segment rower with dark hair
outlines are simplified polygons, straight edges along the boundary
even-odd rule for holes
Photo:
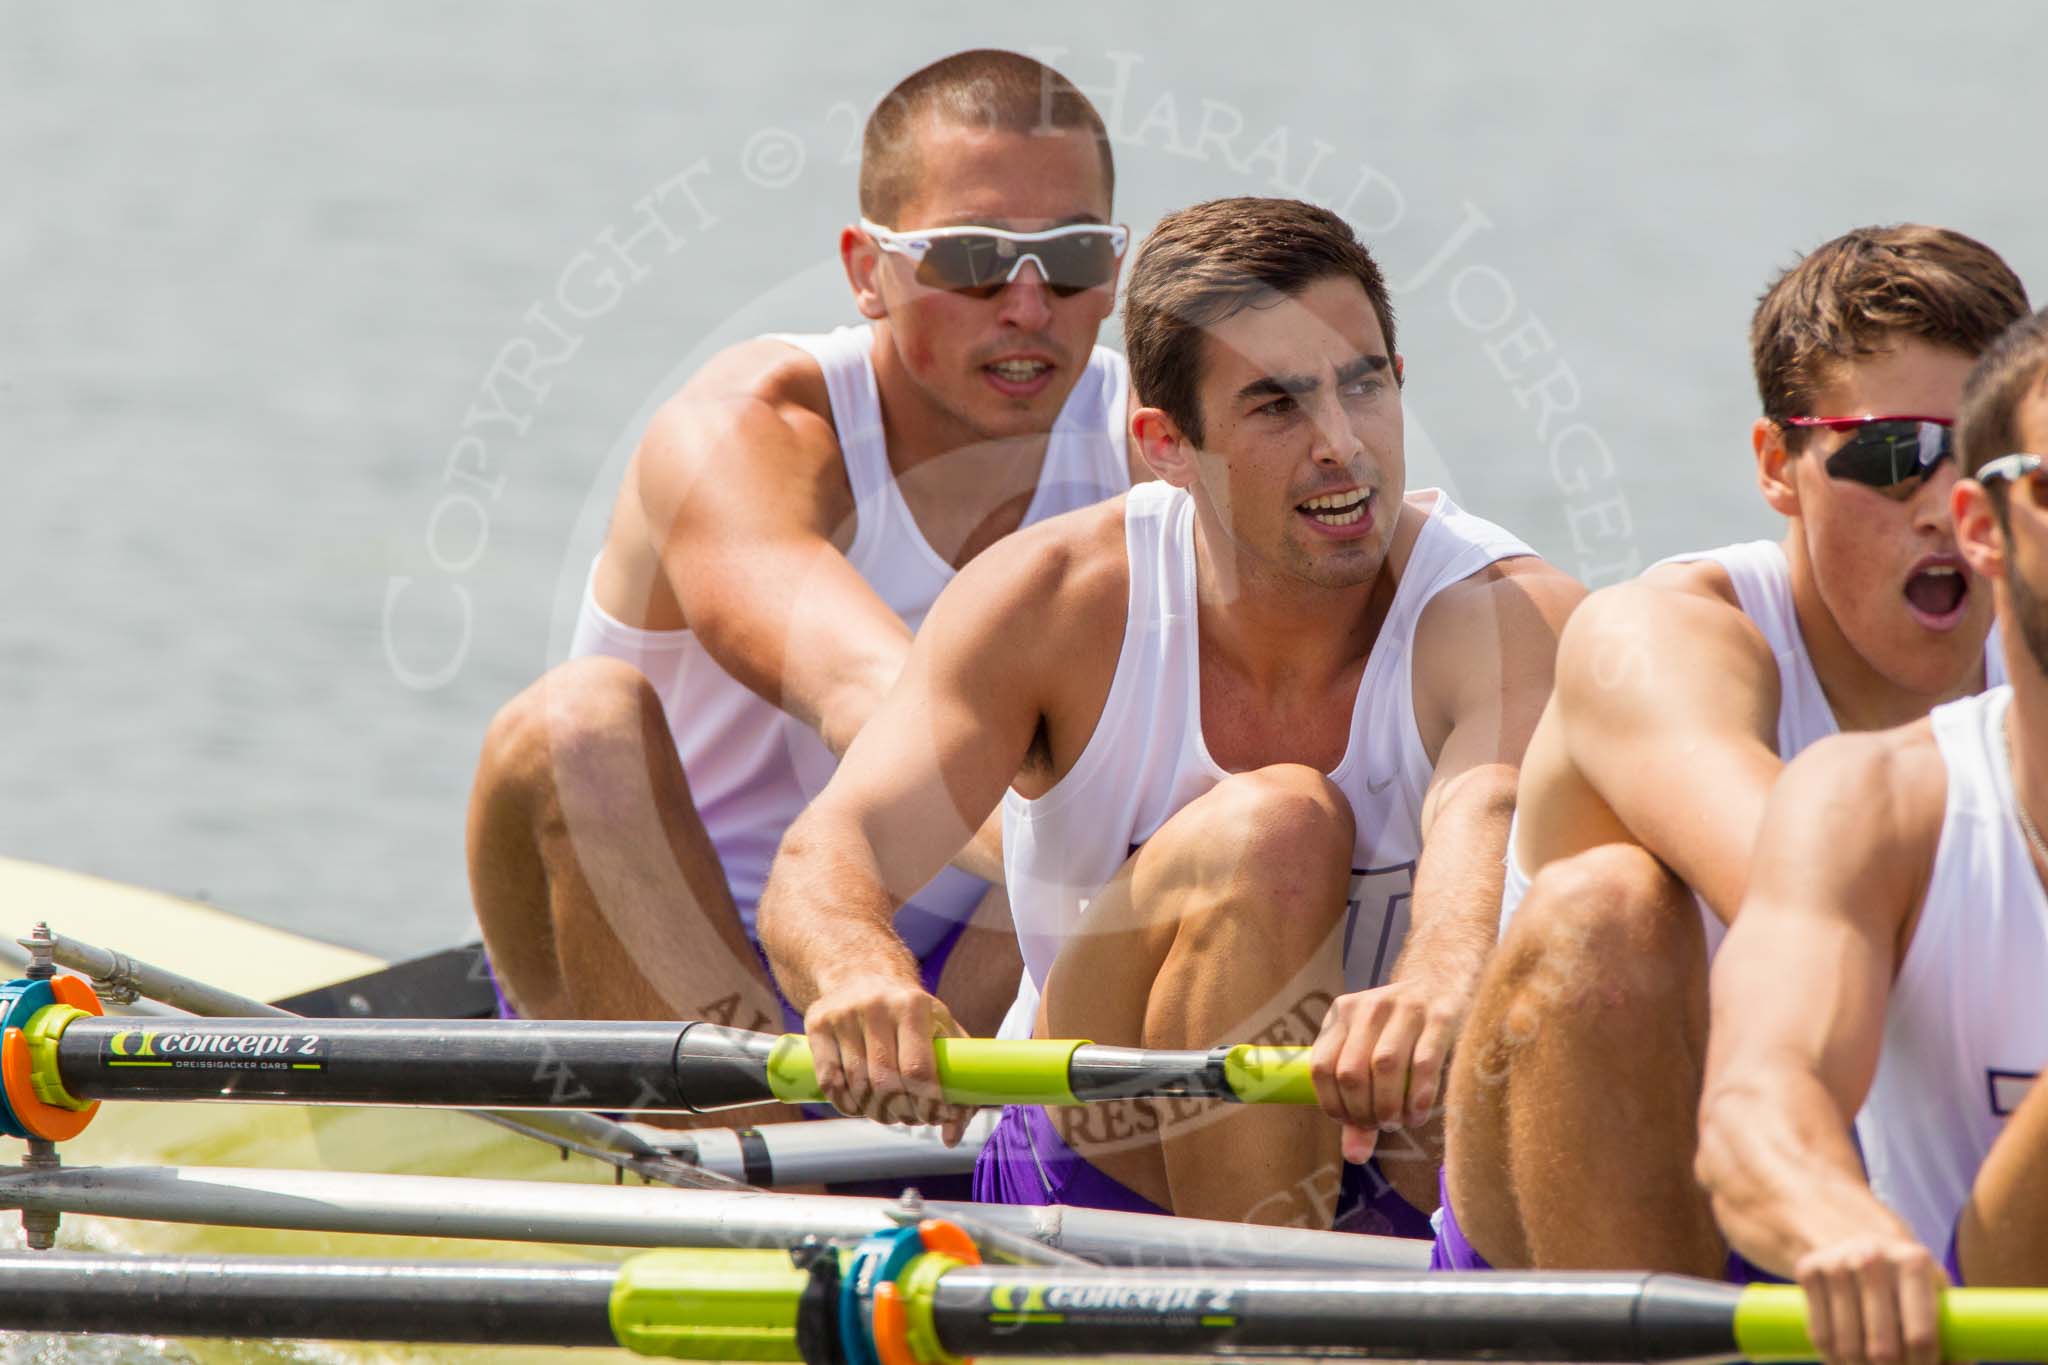
[[[1134,465],[1126,447],[1127,377],[1121,357],[1094,344],[1113,303],[1126,232],[1110,223],[1112,172],[1106,130],[1087,99],[1054,70],[1015,53],[973,50],[912,74],[880,102],[864,137],[859,223],[838,232],[838,249],[864,326],[747,341],[716,356],[657,412],[632,462],[583,595],[570,658],[508,704],[491,726],[471,801],[468,860],[478,916],[509,1009],[546,1017],[706,1018],[749,1028],[781,1027],[786,1014],[755,947],[754,907],[782,832],[823,783],[900,671],[923,614],[957,569],[1018,528],[1125,490]],[[894,918],[915,978],[977,1032],[994,1029],[1019,973],[994,827],[906,889]]]
[[[1007,1109],[976,1170],[983,1199],[1096,1206],[1422,1234],[1435,1189],[1429,1130],[1442,1064],[1492,934],[1517,761],[1549,688],[1554,637],[1580,590],[1510,534],[1405,481],[1401,359],[1382,273],[1341,217],[1295,200],[1235,199],[1199,205],[1163,219],[1133,267],[1124,326],[1136,393],[1132,436],[1160,482],[1013,537],[969,567],[934,607],[903,675],[817,802],[790,828],[761,906],[762,941],[805,1021],[821,1084],[841,1109],[897,1119],[941,1114],[930,1042],[933,1007],[892,927],[897,901],[956,851],[1000,802],[1007,876],[1027,977],[1001,1033],[1170,1049],[1315,1039],[1316,1086],[1328,1110],[1133,1100],[1075,1110]],[[1410,1160],[1365,1168],[1381,1129],[1401,1129]]]
[[[1748,1276],[1718,1234],[1692,1171],[1711,955],[1741,903],[1766,799],[1785,762],[1822,737],[1902,723],[2000,680],[2000,659],[1985,649],[1991,602],[1958,552],[1949,510],[1951,429],[1965,377],[1983,348],[2027,308],[2023,285],[1989,247],[1949,229],[1910,225],[1855,230],[1816,249],[1773,282],[1754,313],[1750,346],[1762,411],[1749,428],[1757,486],[1786,524],[1783,536],[1674,557],[1588,599],[1561,642],[1556,686],[1522,768],[1499,951],[1486,971],[1451,1077],[1439,1263],[1450,1268],[1649,1269]]]
[[[1970,374],[1957,426],[1962,477],[1949,494],[1959,547],[1994,596],[2009,685],[1937,708],[1928,718],[1892,731],[1824,740],[1790,765],[1770,798],[1741,913],[1716,962],[1698,1168],[1732,1246],[1755,1262],[1804,1286],[1814,1340],[1828,1360],[1934,1362],[1939,1353],[1936,1292],[1947,1278],[2007,1287],[2048,1285],[2048,1091],[2036,1081],[2048,1058],[2048,847],[2040,828],[2048,818],[2048,312],[2011,326]]]

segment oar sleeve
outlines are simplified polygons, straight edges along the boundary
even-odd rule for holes
[[[678,1089],[698,1111],[706,1111],[778,1099],[790,1103],[823,1102],[810,1047],[803,1035],[789,1034],[778,1037],[700,1023],[688,1026],[677,1043],[675,1066]],[[1077,1102],[1069,1080],[1069,1064],[1080,1043],[1070,1040],[1000,1040],[936,1038],[933,1045],[940,1084],[951,1102],[969,1105],[1024,1103],[1070,1105]]]

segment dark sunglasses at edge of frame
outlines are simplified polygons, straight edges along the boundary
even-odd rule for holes
[[[1825,458],[1824,469],[1830,477],[1866,486],[1901,501],[1917,488],[1921,479],[1954,454],[1953,419],[1916,415],[1868,415],[1856,417],[1787,417],[1779,420],[1785,427],[1852,432],[1848,440]]]
[[[1129,230],[1121,225],[1082,222],[1030,233],[980,226],[957,226],[898,232],[862,218],[860,228],[885,252],[902,255],[914,262],[916,280],[926,286],[983,299],[992,298],[1013,281],[1027,262],[1034,264],[1054,295],[1064,298],[1111,283],[1129,240]]]

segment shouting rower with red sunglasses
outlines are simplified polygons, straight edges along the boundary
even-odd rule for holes
[[[2037,1081],[2048,1060],[2048,844],[2040,829],[2048,819],[2048,495],[2041,452],[2048,451],[2048,312],[2008,328],[1969,377],[1957,426],[1964,476],[1949,493],[1961,549],[1995,597],[2010,685],[1951,703],[1904,728],[1820,742],[1790,765],[1771,797],[1741,914],[1716,965],[1699,1165],[1720,1224],[1739,1251],[1805,1287],[1815,1341],[1829,1361],[1931,1364],[1939,1357],[1936,1294],[1944,1282],[2013,1286],[2048,1285],[2048,1088]]]
[[[1706,1046],[1708,962],[1741,904],[1767,796],[1786,760],[1836,731],[1892,727],[2002,680],[2002,660],[1986,646],[1991,600],[1959,552],[1950,513],[1952,427],[1965,377],[1979,354],[2027,308],[2023,285],[1990,249],[1951,230],[1907,226],[1854,231],[1821,247],[1780,277],[1758,304],[1750,337],[1763,414],[1751,430],[1756,480],[1766,503],[1788,521],[1783,537],[1677,557],[1587,599],[1560,642],[1556,688],[1522,765],[1498,948],[1480,984],[1452,1071],[1437,1264],[1453,1268],[1644,1269],[1739,1275],[1693,1173],[1697,1108]]]
[[[510,703],[491,726],[471,803],[468,859],[477,911],[507,1011],[551,1017],[698,1018],[775,1031],[802,1026],[774,988],[756,944],[754,909],[784,830],[824,782],[899,673],[925,612],[959,567],[1017,528],[1125,491],[1135,468],[1125,440],[1129,384],[1121,356],[1094,344],[1112,305],[1127,233],[1110,223],[1113,174],[1106,129],[1090,101],[1055,71],[1018,54],[980,50],[951,56],[908,77],[881,101],[866,128],[859,176],[861,223],[839,233],[840,253],[864,326],[751,340],[717,355],[657,413],[632,462],[582,599],[570,658]],[[931,1027],[992,1033],[1016,989],[1020,961],[1000,887],[999,833],[994,825],[928,884],[907,889],[895,925],[935,1003]]]

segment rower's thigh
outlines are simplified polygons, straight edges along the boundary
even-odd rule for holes
[[[1980,1167],[1956,1229],[1957,1262],[1965,1283],[1975,1287],[2048,1285],[2048,1219],[2041,1215],[2048,1206],[2048,1086],[2036,1081],[1997,1139]]]
[[[772,1023],[776,1012],[763,970],[743,928],[715,851],[695,809],[659,697],[643,675],[624,662],[600,656],[572,660],[551,670],[500,710],[487,735],[469,810],[469,864],[477,914],[494,962],[521,1008],[537,1013],[597,1017],[699,1017],[726,1012],[743,1026]]]
[[[1453,1058],[1446,1096],[1446,1175],[1466,1238],[1495,1264],[1528,1266],[1536,1233],[1522,1222],[1569,1184],[1559,1173],[1594,1181],[1613,1175],[1590,1155],[1601,1141],[1641,1145],[1640,1125],[1616,1124],[1617,1103],[1661,1103],[1674,1166],[1688,1167],[1706,1034],[1707,970],[1704,933],[1692,894],[1655,857],[1637,845],[1616,842],[1547,865],[1539,872],[1484,971]],[[1656,1096],[1631,1078],[1657,1077]]]

